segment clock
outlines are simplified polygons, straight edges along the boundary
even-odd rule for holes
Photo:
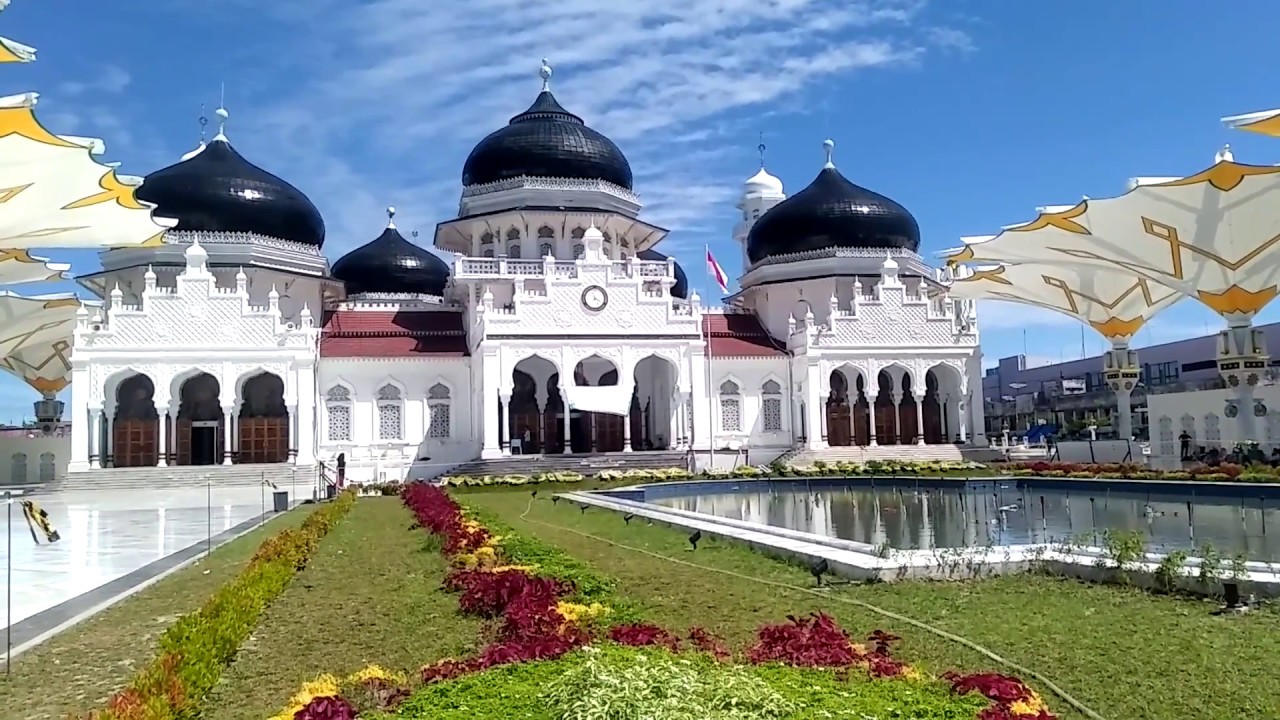
[[[582,303],[588,310],[595,311],[600,311],[608,304],[608,297],[605,289],[599,286],[594,285],[586,288],[582,294]]]

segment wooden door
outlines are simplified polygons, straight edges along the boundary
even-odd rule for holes
[[[542,421],[543,415],[535,411],[528,412],[513,413],[513,426],[511,440],[522,440],[521,454],[535,454],[545,452],[543,444]],[[528,440],[524,439],[526,431],[528,432]]]
[[[617,452],[623,450],[623,424],[624,420],[622,416],[604,413],[591,413],[594,431],[594,451],[599,452]]]
[[[918,408],[914,398],[909,396],[904,397],[899,407],[899,443],[904,444],[914,444],[917,438],[917,416]]]
[[[936,395],[928,395],[924,400],[922,410],[924,414],[924,436],[926,444],[942,444],[947,442],[942,420],[942,409]]]
[[[859,446],[866,446],[870,444],[869,407],[865,398],[859,398],[852,411],[853,413],[854,436],[853,443]]]
[[[158,420],[122,420],[113,423],[113,467],[152,467],[158,463]]]
[[[548,409],[543,414],[543,446],[540,452],[547,453],[558,453],[563,452],[563,436],[561,424],[562,420],[559,409]]]
[[[827,441],[830,446],[851,446],[851,417],[850,408],[841,400],[827,400]]]
[[[285,417],[255,417],[239,419],[239,429],[240,447],[238,455],[238,463],[281,463],[287,461],[289,446],[289,419]]]
[[[645,423],[646,413],[640,408],[639,402],[633,402],[627,421],[630,425],[630,436],[633,449],[640,450],[647,449],[648,446],[646,442],[648,434],[647,428]]]
[[[897,424],[894,405],[886,398],[876,401],[876,431],[877,443],[881,445],[893,445],[898,443]]]

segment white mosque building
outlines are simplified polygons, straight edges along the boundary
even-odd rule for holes
[[[560,105],[546,84],[551,69],[543,67],[544,88],[529,108],[478,142],[464,164],[458,215],[436,226],[433,252],[406,239],[391,221],[376,238],[331,263],[324,256],[325,226],[320,212],[300,190],[242,158],[222,132],[177,163],[148,175],[136,195],[178,222],[159,246],[104,250],[101,270],[79,280],[104,301],[101,310],[82,310],[74,333],[72,394],[64,418],[73,422],[64,463],[71,476],[87,481],[115,473],[187,466],[343,464],[349,481],[429,477],[471,460],[509,458],[513,473],[529,455],[678,452],[704,458],[719,450],[748,448],[754,464],[796,449],[861,446],[909,456],[921,446],[984,445],[978,335],[973,302],[946,297],[946,274],[921,259],[919,225],[902,205],[847,180],[832,162],[834,143],[825,143],[827,161],[810,184],[790,197],[764,168],[744,184],[734,235],[745,258],[739,291],[716,308],[691,291],[681,266],[658,250],[668,231],[645,221],[629,163],[617,145]]]

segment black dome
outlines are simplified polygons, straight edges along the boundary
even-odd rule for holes
[[[247,161],[224,139],[217,138],[191,158],[149,174],[136,192],[137,199],[155,204],[154,216],[178,219],[175,231],[248,232],[321,247],[325,238],[325,224],[318,210],[304,194],[288,183]]]
[[[609,138],[586,126],[582,119],[566,111],[549,91],[544,89],[527,111],[512,118],[508,125],[488,135],[475,146],[464,164],[462,182],[464,186],[479,185],[525,176],[549,178],[594,179],[603,180],[630,190],[633,186],[632,170],[621,151]]]
[[[827,165],[810,185],[767,211],[750,230],[747,245],[748,258],[753,263],[767,257],[832,248],[857,248],[918,250],[920,242],[919,226],[913,216],[897,202],[850,182],[832,166]]]
[[[333,264],[331,270],[332,277],[344,282],[348,295],[372,293],[399,294],[419,294],[442,296],[450,276],[450,268],[445,261],[425,249],[406,240],[393,225],[389,225],[378,238],[348,253]]]
[[[687,276],[678,262],[674,262],[674,267],[675,283],[671,289],[672,296],[677,298],[684,299],[688,299],[688,283]],[[643,250],[636,254],[637,259],[645,261],[657,261],[666,262],[670,257],[653,250]]]

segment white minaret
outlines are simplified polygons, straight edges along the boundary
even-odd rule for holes
[[[744,272],[751,264],[747,255],[747,240],[749,232],[755,222],[768,210],[786,199],[782,181],[765,170],[764,155],[766,147],[762,141],[757,148],[760,154],[760,170],[744,183],[742,194],[736,207],[742,211],[742,217],[735,227],[734,239],[742,247]]]

